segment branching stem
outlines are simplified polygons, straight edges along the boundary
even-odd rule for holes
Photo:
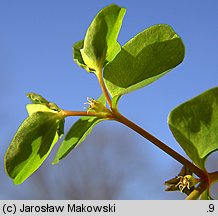
[[[108,91],[105,85],[102,75],[102,69],[100,69],[96,71],[96,75],[103,93],[110,108],[109,112],[108,116],[103,115],[103,116],[99,113],[94,112],[74,111],[61,110],[63,116],[67,117],[68,116],[93,116],[111,120],[115,120],[125,125],[133,130],[151,142],[159,148],[179,162],[187,168],[198,176],[202,181],[203,185],[210,183],[208,178],[209,176],[207,173],[196,166],[194,164],[178,153],[161,141],[136,124],[131,121],[119,113],[116,109],[114,111],[112,108],[112,102]],[[210,174],[211,179],[216,178],[217,178],[217,173],[213,174]],[[197,194],[201,192],[202,194],[202,191],[197,190],[192,194]],[[198,188],[202,189],[202,186]]]

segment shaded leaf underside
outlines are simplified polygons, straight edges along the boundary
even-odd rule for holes
[[[184,46],[180,38],[173,30],[170,26],[161,24],[153,26],[145,30],[137,35],[123,46],[121,50],[118,54],[113,61],[107,64],[104,70],[104,78],[108,89],[110,93],[113,97],[122,95],[143,87],[155,81],[175,67],[180,63],[181,63],[184,57]]]

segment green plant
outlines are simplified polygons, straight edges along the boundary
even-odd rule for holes
[[[56,142],[64,135],[65,118],[72,116],[82,116],[79,120],[74,123],[62,142],[52,164],[55,164],[68,155],[70,151],[82,142],[91,131],[95,125],[104,120],[111,120],[120,122],[150,141],[184,166],[176,177],[165,182],[168,191],[180,190],[188,195],[186,199],[211,199],[209,191],[212,184],[218,180],[218,172],[208,173],[205,167],[205,161],[210,154],[218,149],[218,88],[211,89],[177,107],[170,113],[168,121],[171,130],[175,138],[189,157],[190,161],[185,158],[155,137],[122,115],[118,109],[118,103],[121,97],[128,93],[148,85],[155,81],[167,73],[183,61],[185,50],[182,40],[170,26],[162,24],[153,26],[141,32],[121,47],[117,40],[125,13],[125,9],[113,4],[105,8],[98,13],[87,30],[84,40],[78,42],[73,46],[74,61],[88,72],[96,76],[103,93],[98,99],[88,98],[88,111],[71,111],[62,109],[52,102],[35,93],[26,94],[32,103],[26,106],[29,115],[20,126],[5,154],[5,168],[7,173],[13,180],[14,184],[21,184],[34,172],[35,172],[48,156]]]

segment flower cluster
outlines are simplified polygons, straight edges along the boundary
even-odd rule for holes
[[[196,178],[194,178],[191,171],[189,170],[184,166],[183,167],[180,172],[177,176],[165,182],[165,185],[168,186],[165,190],[166,191],[176,191],[178,190],[188,195],[195,189],[195,185],[199,182]]]

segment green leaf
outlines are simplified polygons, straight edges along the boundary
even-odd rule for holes
[[[83,48],[79,50],[81,51],[81,56],[77,52],[76,54],[78,62],[82,64],[80,66],[84,67],[81,58],[82,57],[83,61],[88,69],[88,71],[92,70],[96,71],[104,66],[107,61],[111,61],[117,54],[120,50],[120,46],[117,40],[118,35],[121,27],[123,18],[126,10],[114,4],[113,4],[106,7],[99,12],[93,20],[86,33],[84,41]],[[80,48],[82,44],[82,42],[76,45]]]
[[[72,150],[82,142],[84,141],[88,134],[89,135],[90,134],[95,125],[104,120],[105,119],[89,116],[83,116],[73,124],[59,148],[52,164],[57,164],[59,161],[60,160],[66,157],[71,151]],[[97,99],[98,102],[102,102],[100,103],[105,106],[106,104],[106,100],[103,94]]]
[[[162,24],[151,27],[138,34],[124,45],[113,61],[107,64],[104,70],[104,78],[108,89],[112,97],[118,97],[122,95],[143,87],[155,81],[167,73],[172,69],[182,62],[184,55],[184,51],[185,51],[183,43],[179,36],[178,36],[170,26]]]
[[[33,113],[40,112],[50,112],[57,113],[57,111],[52,110],[47,107],[46,105],[42,104],[27,104],[26,107],[27,111],[29,115],[29,116],[33,114]]]
[[[58,139],[57,129],[59,125],[61,118],[57,113],[51,112],[34,112],[22,123],[15,135],[9,147],[6,152],[4,161],[7,174],[12,178],[15,184],[20,184],[26,180],[31,174],[37,170],[49,154],[54,145]]]
[[[50,102],[40,95],[36,93],[32,92],[26,94],[29,99],[33,102],[33,104],[39,105],[43,105],[47,106],[50,110],[58,111],[62,110],[55,104],[56,103]],[[31,107],[30,105],[29,109],[27,106],[28,113],[29,111],[31,112],[37,109],[37,106],[33,106]],[[38,106],[40,110],[41,110],[43,106]]]
[[[26,94],[29,99],[35,104],[46,104],[50,102],[45,99],[45,98],[38,94],[33,92],[28,93]]]
[[[169,115],[168,122],[170,128],[174,136],[186,153],[194,163],[198,166],[203,169],[205,168],[205,163],[207,156],[213,152],[218,150],[218,87],[209,90],[190,100],[182,104],[171,111]]]
[[[84,40],[82,40],[77,42],[76,42],[73,47],[73,58],[74,60],[77,64],[88,72],[94,72],[94,70],[90,68],[84,63],[80,50],[83,48],[84,44]]]

